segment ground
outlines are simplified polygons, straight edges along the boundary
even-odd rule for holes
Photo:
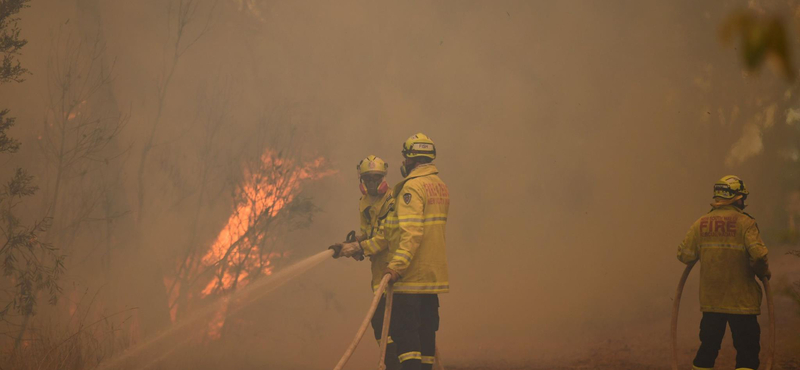
[[[610,334],[608,338],[599,340],[587,346],[583,344],[574,345],[581,350],[573,356],[543,363],[520,363],[501,359],[492,364],[462,364],[455,360],[445,361],[446,369],[451,370],[641,370],[663,370],[671,369],[669,354],[670,350],[668,339],[669,317],[656,321],[648,321],[630,326]],[[800,304],[787,293],[790,286],[800,280],[800,259],[785,253],[792,248],[784,247],[771,250],[771,267],[775,278],[772,282],[776,315],[776,352],[773,370],[800,370]],[[695,321],[699,322],[699,318],[682,313],[681,328],[679,328],[679,363],[682,369],[691,369],[691,361],[699,344],[696,331],[689,325]],[[735,351],[732,345],[729,331],[727,331],[716,365],[716,369],[735,369]],[[764,304],[764,314],[760,319],[762,330],[762,364],[760,368],[764,369],[768,323],[766,319],[766,304]]]

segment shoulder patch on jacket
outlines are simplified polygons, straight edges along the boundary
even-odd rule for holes
[[[406,203],[404,204],[409,204],[412,198],[412,197],[411,193],[410,193],[406,192],[408,193],[403,194],[403,201]]]

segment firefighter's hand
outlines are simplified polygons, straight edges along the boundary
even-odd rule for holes
[[[333,250],[333,255],[331,256],[335,259],[339,259],[337,258],[341,257],[342,244],[341,243],[337,243],[328,247],[327,249],[332,250]]]
[[[757,276],[763,281],[769,281],[771,278],[771,272],[772,271],[768,270],[764,273]]]
[[[389,283],[392,284],[396,282],[396,281],[400,279],[400,274],[396,271],[390,268],[386,268],[384,272],[384,275],[390,275]]]
[[[349,243],[343,243],[340,250],[339,255],[341,257],[352,257],[358,260],[363,260],[363,250],[360,246],[358,242],[351,242]],[[356,258],[360,255],[360,259]]]

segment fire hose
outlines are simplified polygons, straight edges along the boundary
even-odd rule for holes
[[[390,276],[386,274],[383,278],[374,294],[373,300],[365,318],[358,330],[354,339],[334,368],[334,370],[341,370],[350,358],[363,336],[376,310],[380,300],[389,283]],[[385,357],[386,340],[382,340],[381,345],[382,353],[381,357]],[[381,332],[383,333],[388,331],[388,323],[385,322]],[[387,308],[391,307],[390,303],[385,305]],[[390,299],[387,295],[387,301]],[[383,336],[382,339],[387,337]]]
[[[385,359],[388,342],[389,332],[389,328],[391,320],[391,311],[393,300],[393,285],[388,285],[386,292],[385,307],[380,344],[380,354],[378,368],[380,370],[386,370]],[[384,279],[389,278],[388,274]]]
[[[671,336],[672,366],[672,370],[678,370],[677,337],[677,325],[681,296],[687,279],[695,263],[694,262],[687,265],[681,277],[677,288],[673,305],[671,324]],[[767,360],[765,366],[765,370],[771,370],[774,362],[775,342],[775,320],[773,299],[770,284],[768,279],[761,279],[767,300],[767,304],[769,317],[769,347],[767,351]]]

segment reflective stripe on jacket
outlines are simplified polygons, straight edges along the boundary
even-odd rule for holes
[[[387,266],[397,272],[402,276],[394,285],[395,293],[418,294],[436,294],[449,292],[449,286],[445,241],[446,224],[450,201],[447,187],[438,176],[438,171],[433,164],[425,164],[415,167],[407,178],[393,188],[394,207],[385,221],[382,231],[361,244],[367,256],[377,255],[386,249],[392,257]],[[378,286],[374,283],[373,290]]]
[[[701,311],[735,314],[760,314],[762,290],[755,278],[755,272],[762,273],[767,270],[767,249],[760,236],[756,221],[750,216],[732,205],[715,208],[695,222],[678,248],[677,258],[686,265],[699,259],[701,265],[700,278],[700,295]]]
[[[379,233],[394,203],[391,191],[387,191],[384,195],[375,197],[368,195],[363,195],[359,203],[360,227],[362,238],[368,239]],[[374,289],[379,285],[386,267],[391,259],[391,255],[387,249],[382,252],[369,256],[371,263],[371,285]]]

